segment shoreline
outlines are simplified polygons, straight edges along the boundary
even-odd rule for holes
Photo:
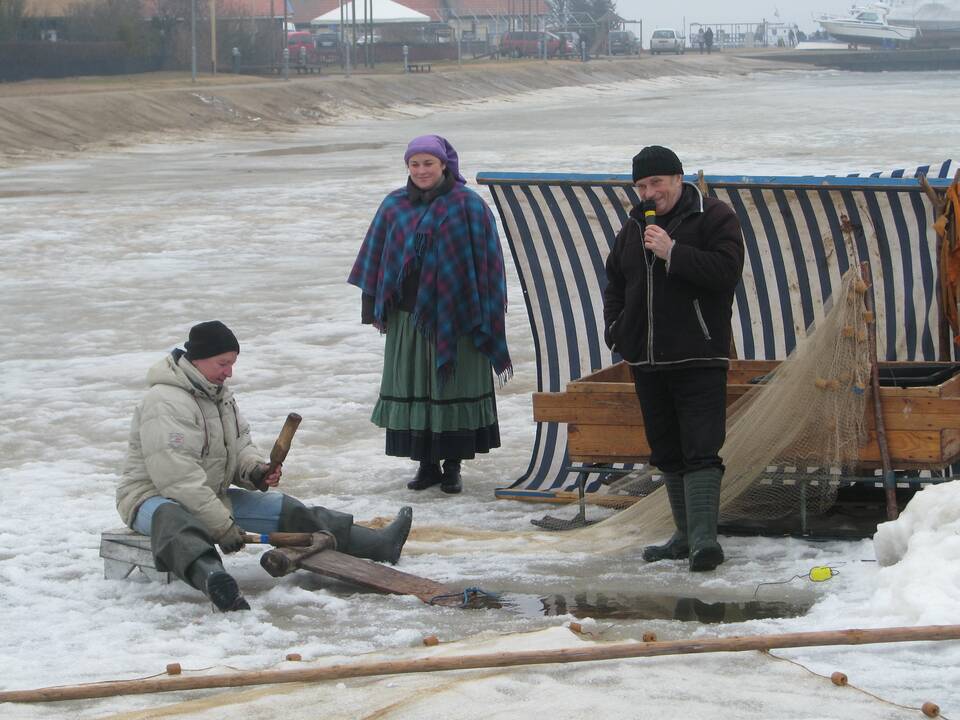
[[[227,74],[199,76],[195,84],[188,73],[152,73],[147,75],[36,80],[0,85],[0,168],[146,143],[190,139],[200,140],[218,132],[289,132],[305,126],[339,124],[354,118],[396,115],[415,105],[431,109],[555,88],[609,84],[662,77],[713,77],[782,70],[810,71],[808,67],[756,52],[652,57],[647,55],[622,59],[599,58],[585,63],[571,60],[487,61],[465,65],[435,64],[432,73],[404,74],[396,65],[384,65],[375,72],[360,70],[347,77],[343,73],[304,77],[293,75],[288,80]]]

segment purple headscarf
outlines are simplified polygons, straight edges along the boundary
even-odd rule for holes
[[[427,153],[441,160],[449,170],[456,182],[466,184],[466,179],[459,173],[459,160],[457,152],[446,139],[438,135],[422,135],[411,140],[404,155],[404,163],[408,163],[411,156],[420,153]]]

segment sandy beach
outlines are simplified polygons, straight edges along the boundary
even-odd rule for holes
[[[764,57],[763,51],[718,54],[597,59],[585,63],[571,60],[542,61],[532,60],[435,64],[430,74],[404,74],[398,65],[382,64],[375,71],[358,70],[349,77],[340,72],[319,76],[282,78],[200,74],[194,84],[189,73],[157,73],[129,76],[72,78],[0,84],[0,166],[8,166],[87,151],[150,142],[201,138],[212,133],[247,131],[262,133],[284,132],[310,125],[342,123],[358,117],[397,117],[424,112],[418,109],[485,102],[497,98],[556,87],[598,85],[661,77],[738,75],[799,66]]]

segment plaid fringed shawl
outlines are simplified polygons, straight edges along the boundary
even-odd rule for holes
[[[489,359],[502,383],[513,373],[505,336],[506,288],[503,256],[493,214],[481,197],[459,183],[454,188],[426,205],[411,202],[406,187],[393,191],[384,199],[369,228],[347,282],[375,298],[374,325],[385,333],[388,313],[399,304],[402,282],[411,271],[420,268],[419,286],[414,311],[414,320],[419,333],[435,343],[437,372],[441,378],[449,378],[455,371],[457,339],[468,334],[477,349]]]

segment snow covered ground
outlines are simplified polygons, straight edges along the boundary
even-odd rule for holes
[[[465,466],[462,496],[405,490],[414,463],[384,456],[382,434],[367,421],[378,387],[383,338],[359,324],[359,292],[344,282],[367,224],[384,193],[404,182],[402,152],[409,137],[433,131],[452,140],[467,178],[480,171],[629,172],[629,158],[646,143],[672,145],[692,172],[762,174],[836,173],[913,166],[960,155],[960,93],[944,93],[958,75],[798,73],[728,78],[675,79],[545,92],[435,112],[411,104],[406,118],[374,119],[289,133],[163,143],[0,172],[0,419],[0,690],[150,676],[176,661],[188,672],[287,667],[287,652],[320,662],[559,647],[635,639],[654,631],[660,639],[960,622],[960,486],[925,489],[879,548],[903,560],[881,568],[872,542],[808,542],[792,539],[727,538],[728,562],[713,574],[690,576],[682,563],[643,564],[637,548],[619,555],[551,552],[525,535],[531,520],[558,509],[494,500],[492,491],[522,474],[530,458],[535,362],[519,283],[510,267],[509,338],[517,375],[498,394],[504,448]],[[232,384],[260,445],[267,452],[288,411],[305,417],[285,466],[282,488],[307,501],[351,511],[360,519],[392,515],[401,504],[413,504],[416,533],[399,568],[434,579],[507,593],[508,608],[470,611],[429,607],[414,599],[361,593],[302,573],[277,581],[264,574],[254,547],[227,559],[254,608],[250,613],[221,615],[186,585],[103,580],[99,532],[121,526],[112,501],[132,413],[150,364],[184,339],[190,324],[220,318],[235,330],[243,348]],[[939,704],[945,716],[960,717],[960,642],[776,651],[821,675],[842,670],[865,694],[757,652],[351,680],[338,683],[138,696],[44,705],[4,705],[0,717],[21,719],[120,717],[273,718],[446,717],[472,707],[488,717],[554,716],[738,718],[911,718],[925,700]],[[570,608],[595,619],[582,639],[563,628]],[[838,571],[824,584],[802,579],[815,565]],[[476,530],[507,533],[497,545],[477,540]],[[436,649],[420,646],[427,634],[443,640]]]

